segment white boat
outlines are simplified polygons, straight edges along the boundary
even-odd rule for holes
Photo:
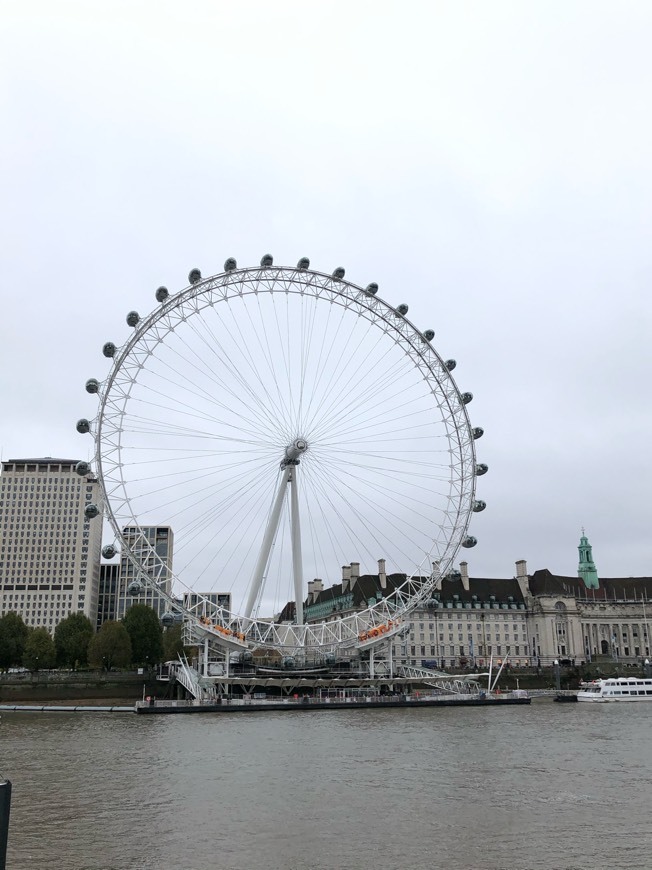
[[[628,678],[616,677],[607,679],[601,679],[586,683],[582,683],[576,699],[581,702],[629,702],[652,701],[652,679]]]

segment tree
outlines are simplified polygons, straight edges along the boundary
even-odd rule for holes
[[[143,604],[136,604],[129,608],[126,613],[123,622],[131,640],[132,650],[132,660],[134,664],[151,665],[161,662],[164,655],[162,639],[163,631],[158,615],[151,607]]]
[[[21,665],[29,630],[20,615],[14,612],[7,612],[0,620],[0,668],[6,669],[15,666]]]
[[[183,625],[179,623],[170,627],[166,628],[163,634],[163,641],[164,661],[174,661],[178,660],[179,656],[184,653],[184,647],[182,637]]]
[[[36,628],[30,632],[27,640],[23,657],[23,665],[33,671],[37,671],[42,668],[53,668],[56,662],[56,651],[54,642],[50,634],[46,628]]]
[[[74,612],[64,619],[56,626],[54,637],[58,666],[68,667],[73,669],[88,664],[88,647],[93,634],[93,626],[89,619],[81,612]]]
[[[88,657],[91,665],[109,671],[114,667],[126,667],[131,663],[132,659],[131,641],[126,628],[122,622],[106,621],[102,625],[96,635],[92,637],[88,649]]]

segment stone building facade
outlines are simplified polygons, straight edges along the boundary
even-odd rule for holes
[[[525,560],[518,560],[514,577],[502,579],[470,577],[467,562],[460,563],[459,570],[442,579],[440,587],[424,605],[410,614],[409,629],[402,638],[394,638],[393,655],[395,661],[415,665],[455,668],[487,665],[490,659],[501,662],[507,655],[512,666],[550,665],[556,660],[568,664],[606,660],[635,664],[651,656],[649,620],[652,609],[652,577],[599,579],[590,544],[583,533],[579,546],[580,558],[577,577],[554,575],[546,569],[529,574]],[[367,606],[404,582],[404,574],[385,574],[385,561],[380,559],[377,574],[360,574],[360,566],[355,562],[343,568],[341,582],[325,589],[322,580],[310,581],[304,609],[307,622],[334,619]],[[285,611],[286,617],[293,612],[289,604]]]

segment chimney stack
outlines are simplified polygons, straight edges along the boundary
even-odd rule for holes
[[[378,567],[379,583],[381,590],[385,591],[387,588],[386,561],[386,560],[382,558],[378,560]]]
[[[342,566],[342,593],[348,593],[351,587],[351,566],[344,565],[346,566]]]
[[[351,589],[354,587],[360,575],[360,563],[356,562],[351,562]]]
[[[465,591],[470,591],[470,587],[468,569],[468,562],[464,561],[460,563],[460,569],[462,584]]]
[[[518,560],[516,563],[516,577],[521,593],[525,601],[530,594],[529,583],[529,579],[527,571],[527,565],[526,560]]]

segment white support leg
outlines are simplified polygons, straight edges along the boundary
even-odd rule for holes
[[[303,626],[303,582],[302,559],[300,524],[298,501],[298,466],[292,467],[291,488],[291,528],[293,571],[295,600],[296,623]]]
[[[283,472],[270,516],[254,573],[251,587],[244,614],[246,618],[250,617],[258,597],[267,567],[271,550],[278,527],[288,482],[292,474],[292,466],[287,466]]]

